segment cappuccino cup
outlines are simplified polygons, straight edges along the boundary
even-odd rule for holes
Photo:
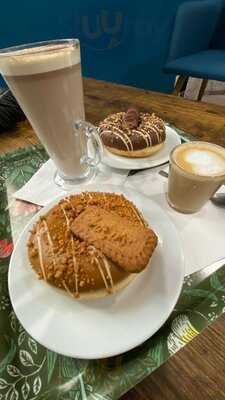
[[[167,199],[170,206],[176,210],[183,213],[194,213],[200,210],[225,181],[225,149],[218,145],[205,142],[190,142],[176,146],[170,154],[170,163]]]

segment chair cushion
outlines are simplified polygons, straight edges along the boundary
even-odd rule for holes
[[[173,74],[189,76],[216,80],[225,81],[225,50],[208,50],[180,58],[174,60],[169,62],[165,66],[164,71],[168,73],[173,73]]]

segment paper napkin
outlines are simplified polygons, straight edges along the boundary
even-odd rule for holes
[[[55,184],[54,180],[54,176],[56,171],[56,167],[51,159],[46,162],[41,167],[23,187],[13,194],[14,198],[30,202],[42,206],[46,205],[50,201],[55,197],[59,195],[67,192],[63,190]],[[96,176],[91,180],[87,183],[99,183],[106,184],[123,185],[125,181],[129,171],[116,169],[111,168],[100,163]]]
[[[143,171],[127,178],[125,186],[129,187],[144,193],[164,209],[174,223],[181,236],[181,240],[184,252],[185,262],[185,271],[187,275],[211,264],[221,258],[225,257],[225,208],[221,208],[208,201],[200,212],[193,214],[186,214],[178,213],[169,206],[166,199],[167,183],[167,178],[160,175],[159,172],[162,168],[158,167],[151,170]],[[220,193],[225,192],[225,185],[220,189]],[[171,243],[172,246],[176,246],[176,243]]]

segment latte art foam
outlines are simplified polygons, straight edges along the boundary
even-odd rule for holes
[[[174,159],[178,166],[188,172],[193,173],[197,175],[204,176],[219,176],[225,174],[225,151],[222,147],[211,144],[205,143],[203,144],[198,142],[196,143],[188,143],[179,147],[174,153]]]
[[[196,149],[186,153],[185,156],[185,161],[190,164],[192,169],[194,173],[202,175],[213,175],[223,173],[224,170],[225,172],[225,159],[223,159],[215,153],[207,151],[201,150]]]

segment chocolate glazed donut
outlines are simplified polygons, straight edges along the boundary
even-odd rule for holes
[[[120,112],[109,116],[99,123],[99,133],[105,147],[111,152],[121,156],[132,157],[145,157],[154,154],[162,148],[166,137],[164,121],[154,114],[143,113],[139,113],[134,109],[130,109],[126,112]]]

